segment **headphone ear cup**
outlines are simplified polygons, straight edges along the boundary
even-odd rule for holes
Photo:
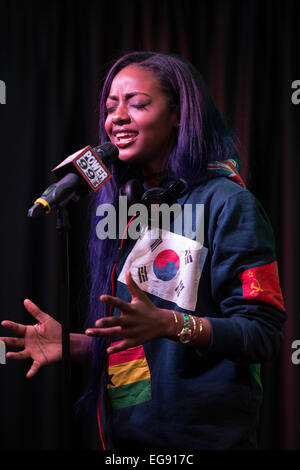
[[[134,179],[127,181],[122,189],[122,194],[126,196],[129,204],[137,202],[140,202],[145,191],[145,190],[141,182],[137,179]]]

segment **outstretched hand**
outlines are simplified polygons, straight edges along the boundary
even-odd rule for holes
[[[11,347],[24,348],[18,352],[7,352],[6,357],[9,359],[19,360],[32,359],[33,363],[26,375],[27,378],[34,376],[41,367],[49,363],[61,360],[62,354],[61,325],[53,318],[44,312],[40,310],[38,306],[28,299],[25,299],[24,304],[26,310],[39,322],[34,325],[24,325],[7,320],[1,322],[2,326],[9,329],[15,334],[22,337],[0,337],[0,340],[4,341],[6,345]]]
[[[131,273],[127,270],[126,277],[126,283],[131,295],[131,302],[127,302],[119,298],[108,295],[101,295],[100,300],[120,310],[122,316],[116,316],[101,318],[95,322],[95,328],[90,328],[85,332],[89,336],[103,337],[108,336],[114,338],[125,338],[115,346],[111,346],[106,350],[109,354],[121,351],[134,346],[140,345],[159,337],[167,337],[173,335],[174,321],[172,312],[168,310],[158,308],[153,304],[145,293],[137,285],[132,278]]]

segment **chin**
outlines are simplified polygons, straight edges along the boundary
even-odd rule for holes
[[[119,150],[119,160],[121,160],[123,162],[130,162],[134,163],[140,161],[141,159],[141,157],[139,155],[123,152]]]

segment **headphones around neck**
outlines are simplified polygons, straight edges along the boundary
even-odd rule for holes
[[[140,179],[130,179],[120,189],[119,196],[127,196],[127,202],[128,206],[137,203],[144,204],[147,210],[148,216],[148,223],[150,226],[152,222],[153,210],[156,212],[154,205],[158,206],[164,204],[171,206],[177,203],[177,200],[186,194],[188,190],[188,184],[181,178],[170,183],[165,187],[156,187],[145,190],[145,188]],[[159,227],[163,226],[162,217],[162,213],[159,216]],[[171,211],[170,218],[173,219],[174,215]]]
[[[144,203],[147,209],[151,209],[151,204],[162,204],[164,203],[170,205],[176,203],[178,199],[184,195],[187,191],[188,187],[187,183],[183,179],[179,179],[171,183],[166,187],[156,187],[145,190],[145,189],[141,181],[137,179],[131,179],[125,183],[125,185],[121,187],[120,191],[120,195],[126,196],[129,204],[138,203]]]

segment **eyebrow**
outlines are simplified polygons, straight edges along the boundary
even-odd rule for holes
[[[146,95],[144,96],[150,97],[150,95],[146,93],[140,92],[131,92],[133,93],[129,93],[124,96],[126,97],[124,98],[129,99],[134,96],[142,94],[140,95]],[[111,95],[106,98],[109,99],[116,101],[117,100],[118,100],[117,96],[113,95]]]

